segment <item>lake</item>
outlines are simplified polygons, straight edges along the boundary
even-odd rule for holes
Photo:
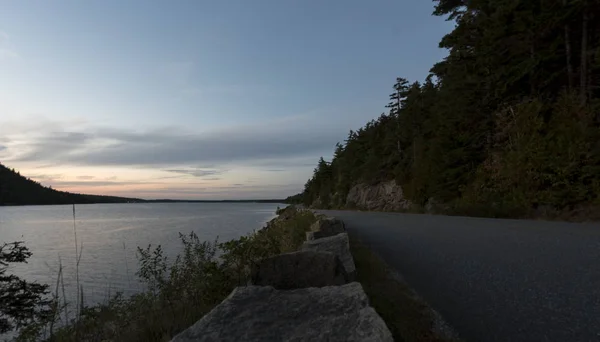
[[[165,203],[139,204],[106,204],[76,205],[75,222],[73,218],[73,210],[71,205],[48,206],[0,207],[0,242],[23,241],[33,254],[28,263],[12,267],[9,272],[27,279],[55,285],[60,264],[62,263],[67,296],[72,298],[76,288],[74,221],[78,241],[83,247],[79,270],[80,283],[83,287],[85,303],[89,305],[104,301],[117,291],[130,295],[143,289],[135,274],[138,268],[137,246],[160,245],[170,258],[174,258],[180,250],[179,232],[186,234],[193,231],[203,240],[214,240],[218,237],[221,242],[240,237],[264,226],[266,222],[274,217],[278,204],[268,203]]]

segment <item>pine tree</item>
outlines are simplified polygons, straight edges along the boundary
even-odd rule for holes
[[[331,163],[320,160],[304,191],[309,203],[333,196],[332,200],[321,205],[343,206],[349,190],[357,184],[374,184],[394,179],[403,187],[405,195],[416,204],[422,205],[432,198],[450,204],[454,211],[486,215],[525,215],[540,206],[549,206],[560,212],[600,203],[600,74],[600,2],[588,0],[435,0],[434,14],[456,23],[455,28],[441,39],[440,47],[448,49],[448,57],[434,65],[423,84],[397,77],[387,107],[390,111],[349,134],[344,143],[337,145]]]

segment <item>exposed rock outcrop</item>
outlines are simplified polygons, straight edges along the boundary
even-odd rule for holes
[[[294,289],[310,287],[322,287],[327,286],[342,285],[347,283],[348,277],[344,266],[338,257],[334,254],[329,252],[307,251],[302,251],[283,254],[261,260],[252,270],[252,284],[266,286],[271,286],[277,289]]]
[[[306,240],[313,240],[336,235],[345,232],[345,227],[343,221],[335,218],[328,217],[318,219],[310,228],[310,231],[306,233]]]
[[[447,212],[450,206],[439,201],[436,198],[432,197],[427,200],[427,201],[424,208],[426,213],[431,214],[441,214]]]
[[[356,270],[353,258],[350,252],[348,233],[342,233],[330,237],[304,242],[302,249],[303,251],[307,251],[330,252],[337,256],[341,261],[349,277],[353,280]]]
[[[325,207],[328,203],[324,203],[321,197],[317,197],[310,206],[311,209],[321,209]]]
[[[410,201],[404,198],[402,187],[396,184],[395,180],[386,182],[380,183],[376,185],[360,184],[356,185],[350,189],[346,199],[346,205],[350,207],[358,207],[359,209],[370,210],[397,211],[410,209],[412,205]]]
[[[391,334],[381,317],[369,306],[367,297],[359,283],[354,282],[343,286],[301,289],[284,291],[269,287],[250,286],[237,288],[223,302],[188,329],[173,338],[172,342],[213,341],[358,341],[389,342],[393,341]]]

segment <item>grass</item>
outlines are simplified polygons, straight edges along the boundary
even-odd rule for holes
[[[357,271],[357,281],[361,283],[370,301],[371,305],[383,319],[392,333],[395,341],[416,342],[460,342],[458,338],[454,337],[450,329],[444,328],[442,322],[431,308],[404,282],[396,276],[381,258],[376,255],[362,242],[356,236],[350,236],[350,247],[355,263]]]
[[[252,265],[263,258],[299,249],[305,238],[305,233],[316,219],[311,211],[300,211],[285,208],[285,214],[269,222],[265,228],[254,233],[224,243],[201,241],[196,234],[180,235],[182,250],[175,260],[167,260],[160,245],[138,248],[140,266],[136,273],[147,286],[147,290],[127,298],[118,293],[103,304],[90,307],[83,307],[83,289],[78,288],[78,299],[75,318],[69,318],[67,304],[61,306],[59,296],[61,287],[64,293],[64,281],[62,285],[62,265],[59,271],[59,276],[53,293],[55,310],[51,321],[21,331],[18,341],[37,341],[41,340],[62,342],[89,341],[168,341],[175,335],[189,327],[222,301],[237,286],[248,284]],[[79,248],[77,258],[82,254]]]

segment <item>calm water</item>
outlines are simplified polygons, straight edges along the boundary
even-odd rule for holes
[[[221,242],[242,236],[261,227],[274,216],[277,204],[238,203],[234,204],[210,203],[174,203],[170,204],[115,204],[77,205],[75,221],[78,241],[84,245],[80,265],[80,282],[83,286],[86,304],[102,302],[111,294],[120,291],[128,295],[138,291],[142,288],[135,273],[138,268],[136,247],[161,244],[168,256],[174,257],[181,249],[177,232],[185,233],[194,232],[203,240],[213,240],[218,237]],[[0,242],[24,241],[33,254],[28,264],[14,267],[10,271],[27,279],[50,284],[56,284],[60,258],[62,263],[67,297],[71,297],[75,291],[75,248],[72,206],[27,206],[23,207],[0,207]]]

